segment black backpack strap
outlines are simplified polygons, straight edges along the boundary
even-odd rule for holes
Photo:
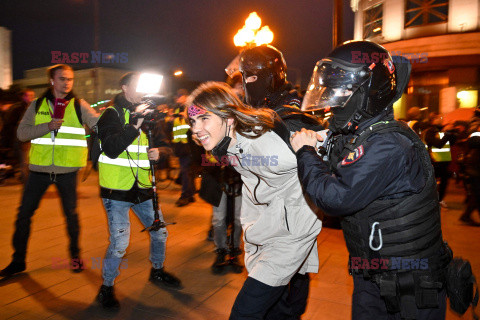
[[[76,114],[79,121],[82,126],[83,126],[82,115],[80,101],[80,99],[74,98],[74,105]]]

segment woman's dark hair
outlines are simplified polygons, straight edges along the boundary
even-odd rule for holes
[[[250,138],[257,138],[274,127],[274,123],[278,116],[273,110],[264,108],[258,109],[253,108],[241,102],[233,91],[226,83],[218,82],[207,82],[202,84],[194,90],[187,100],[187,106],[194,105],[198,107],[203,108],[225,120],[232,118],[234,121],[234,130],[243,136]]]

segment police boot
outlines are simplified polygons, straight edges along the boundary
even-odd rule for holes
[[[230,250],[229,255],[229,263],[233,272],[236,273],[240,273],[243,271],[243,267],[238,258],[242,251],[238,248],[234,248]]]
[[[226,263],[225,259],[227,254],[227,250],[223,248],[218,248],[220,249],[216,249],[216,252],[217,256],[212,266],[211,267],[212,272],[215,274],[219,274],[223,273],[226,265]]]

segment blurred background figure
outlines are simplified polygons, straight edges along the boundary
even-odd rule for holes
[[[439,115],[431,112],[429,126],[422,134],[424,142],[427,146],[434,169],[436,178],[439,180],[438,186],[439,200],[442,207],[446,208],[447,204],[443,200],[448,183],[448,179],[450,178],[449,166],[452,159],[450,148],[456,141],[456,135],[452,127],[447,132],[443,126],[443,118]]]
[[[194,177],[191,168],[192,158],[190,146],[188,139],[188,132],[190,127],[186,119],[186,108],[185,104],[188,96],[188,91],[185,89],[179,89],[176,96],[173,114],[173,126],[172,130],[173,134],[172,141],[175,156],[178,156],[180,167],[180,174],[177,181],[182,187],[182,191],[180,197],[175,203],[177,207],[185,206],[195,201],[194,195],[195,191],[194,186]]]
[[[36,97],[32,89],[25,89],[21,91],[20,95],[11,95],[9,100],[16,99],[13,101],[7,101],[3,106],[1,114],[2,120],[2,128],[0,132],[0,151],[1,163],[4,165],[1,171],[0,179],[5,179],[14,175],[16,171],[20,171],[19,180],[24,183],[28,174],[28,160],[29,142],[20,142],[16,135],[17,127],[27,108]]]
[[[428,127],[428,123],[424,121],[421,111],[419,107],[411,107],[407,112],[407,122],[408,126],[420,136],[423,130],[424,130]]]
[[[467,206],[464,212],[460,218],[461,221],[471,225],[480,226],[480,223],[474,221],[471,216],[475,209],[480,215],[480,106],[477,106],[469,127],[468,133],[469,135],[467,139],[467,146],[468,148],[463,163],[465,171],[465,179],[467,190]]]
[[[243,268],[237,257],[241,254],[240,244],[242,231],[240,220],[241,203],[242,199],[241,192],[242,184],[240,175],[234,169],[229,166],[222,166],[216,158],[207,153],[203,153],[203,162],[202,181],[199,193],[200,197],[207,202],[212,205],[212,216],[213,238],[216,249],[215,250],[216,256],[211,268],[213,274],[223,274],[230,264],[234,273],[241,273]]]

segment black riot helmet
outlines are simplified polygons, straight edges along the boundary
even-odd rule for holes
[[[273,93],[281,89],[286,84],[286,63],[282,53],[274,47],[269,45],[262,45],[244,50],[240,56],[239,70],[242,74],[243,83],[245,94],[246,102],[252,106],[257,107],[261,106],[268,97]]]
[[[330,127],[333,132],[341,132],[354,131],[358,124],[379,114],[388,107],[392,107],[397,92],[397,76],[392,58],[388,51],[380,45],[367,41],[349,41],[337,47],[325,58],[317,62],[302,105],[302,110],[307,110],[331,109],[333,116],[330,120]]]

